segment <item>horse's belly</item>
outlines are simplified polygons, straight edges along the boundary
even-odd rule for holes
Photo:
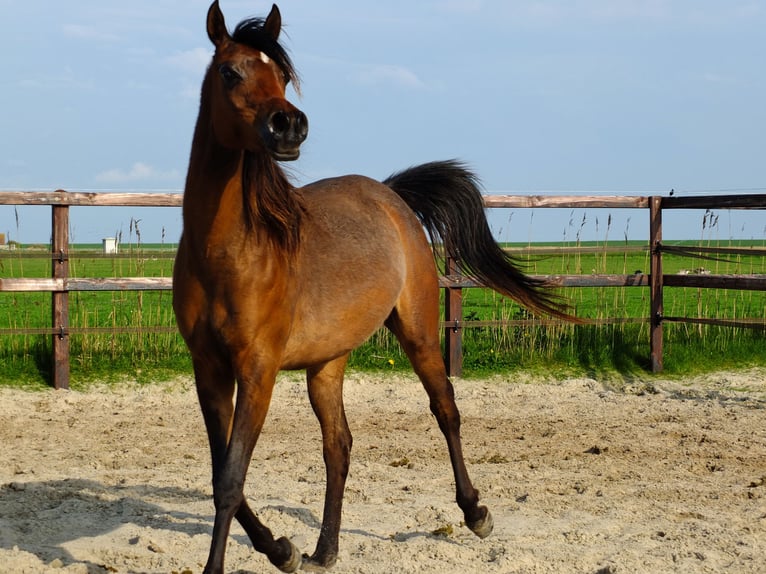
[[[360,294],[353,289],[342,292],[336,292],[334,296],[315,301],[315,306],[307,301],[309,308],[296,316],[285,351],[283,362],[283,369],[296,369],[327,361],[346,354],[363,343],[377,330],[381,328],[395,306],[398,293],[393,289],[385,289],[377,286]]]
[[[299,368],[323,362],[346,354],[363,343],[383,324],[397,304],[411,269],[412,250],[431,254],[423,231],[414,215],[391,190],[367,178],[347,177],[318,183],[303,192],[308,215],[304,222],[304,241],[296,267],[298,273],[296,277],[298,298],[294,321],[284,357],[284,368]]]

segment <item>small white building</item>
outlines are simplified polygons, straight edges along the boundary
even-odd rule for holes
[[[105,254],[114,254],[118,253],[118,242],[117,238],[113,237],[102,238],[103,252]]]

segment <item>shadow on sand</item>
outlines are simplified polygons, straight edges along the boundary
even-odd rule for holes
[[[102,535],[130,523],[192,535],[209,533],[212,527],[212,514],[203,516],[164,508],[147,500],[176,505],[210,499],[209,494],[196,490],[170,487],[138,486],[112,486],[89,480],[65,479],[45,482],[14,482],[0,487],[0,548],[9,550],[15,547],[35,555],[46,564],[58,559],[64,566],[74,563],[84,563],[69,554],[64,545],[70,541]],[[102,573],[106,571],[104,565],[85,562],[89,573]],[[45,540],[44,544],[28,542],[33,531],[35,541]]]

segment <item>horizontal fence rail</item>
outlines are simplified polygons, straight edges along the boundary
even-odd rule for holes
[[[648,245],[619,247],[619,251],[649,251],[651,266],[650,273],[611,274],[533,275],[555,287],[649,287],[651,315],[646,317],[588,320],[589,324],[650,323],[650,360],[653,372],[662,370],[662,322],[675,322],[766,329],[764,320],[669,317],[663,315],[662,287],[685,287],[766,291],[766,275],[687,275],[662,273],[662,254],[667,253],[715,260],[722,255],[766,255],[766,250],[722,247],[693,247],[664,245],[662,241],[662,211],[669,209],[766,209],[766,194],[674,197],[644,196],[591,196],[489,195],[483,197],[486,208],[614,208],[647,209],[651,212]],[[69,335],[100,333],[163,333],[175,331],[173,327],[73,327],[69,325],[69,292],[172,290],[172,279],[167,277],[74,278],[69,276],[69,259],[78,253],[69,246],[69,207],[182,207],[182,195],[177,193],[131,193],[69,192],[59,190],[52,192],[0,191],[0,205],[52,206],[51,252],[28,255],[52,260],[51,278],[0,278],[0,292],[50,292],[52,297],[52,320],[50,328],[0,329],[0,335],[23,334],[51,335],[53,343],[53,387],[66,389],[69,385]],[[450,376],[462,375],[462,330],[468,327],[511,326],[561,324],[557,319],[532,319],[493,321],[463,321],[462,290],[484,286],[461,273],[459,262],[447,255],[444,273],[439,280],[439,286],[445,289],[444,327],[445,339],[445,359]],[[605,248],[532,246],[513,250],[515,255],[605,252]],[[109,254],[102,257],[115,258],[127,255]]]
[[[0,205],[56,206],[127,207],[181,207],[183,198],[181,193],[121,193],[89,192],[67,192],[63,189],[51,192],[0,191]]]

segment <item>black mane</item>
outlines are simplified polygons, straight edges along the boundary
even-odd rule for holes
[[[297,91],[299,84],[299,77],[290,57],[282,45],[264,30],[265,18],[249,18],[239,23],[236,27],[232,36],[234,41],[248,46],[263,53],[275,62],[283,72],[286,82],[292,82]]]

